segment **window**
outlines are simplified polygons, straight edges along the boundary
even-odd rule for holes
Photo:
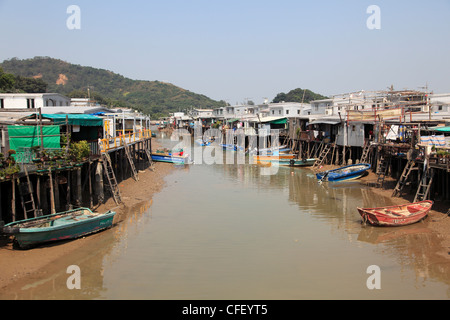
[[[297,110],[297,114],[300,114],[300,110]]]
[[[282,111],[280,110],[278,110],[280,115],[281,115]]]
[[[274,115],[274,110],[272,110],[272,115]]]
[[[27,108],[30,109],[35,108],[35,99],[27,99]]]
[[[290,114],[289,113],[289,110],[286,110],[286,115]]]
[[[4,99],[0,99],[0,108],[3,109],[4,107]]]
[[[439,111],[443,110],[443,106],[441,104],[438,108]],[[3,109],[3,106],[2,107]]]

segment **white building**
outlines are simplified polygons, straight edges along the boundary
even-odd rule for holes
[[[193,118],[211,118],[213,115],[213,109],[193,109],[191,114]]]
[[[38,93],[34,94],[24,93],[0,93],[0,109],[27,109],[48,107],[61,106],[70,106],[71,102],[70,98],[64,96],[56,93]]]
[[[308,104],[292,102],[284,102],[280,103],[273,103],[268,105],[269,107],[269,116],[274,117],[284,117],[289,118],[294,117],[298,117],[302,115],[302,112],[305,108],[305,110],[310,109],[310,105]]]

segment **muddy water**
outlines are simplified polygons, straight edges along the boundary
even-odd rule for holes
[[[387,229],[361,226],[356,206],[390,205],[389,201],[375,196],[358,182],[319,185],[309,169],[280,168],[276,175],[261,175],[260,166],[247,165],[194,165],[186,169],[177,170],[167,178],[167,187],[151,201],[132,209],[129,219],[116,227],[103,233],[95,247],[85,248],[64,261],[65,265],[77,264],[82,271],[81,290],[67,290],[66,282],[69,275],[63,270],[51,270],[7,295],[11,298],[54,299],[281,299],[450,299],[450,263],[435,263],[434,245],[439,242],[424,222],[403,228]],[[370,290],[367,285],[368,277],[367,268],[373,265],[380,267],[380,289]]]

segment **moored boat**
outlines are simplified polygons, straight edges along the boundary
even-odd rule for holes
[[[198,145],[203,146],[208,146],[212,143],[211,139],[210,141],[206,141],[201,139],[197,139],[196,141],[195,139],[195,143]]]
[[[278,160],[279,165],[281,166],[298,167],[302,167],[313,166],[316,160],[317,159],[314,158],[310,159],[282,159]]]
[[[264,156],[253,156],[253,158],[257,163],[262,162],[269,162],[283,160],[289,159],[293,159],[297,156],[294,154],[280,154],[278,155],[274,155],[268,156],[270,155]]]
[[[112,211],[108,211],[105,213],[94,213],[88,208],[80,208],[59,213],[10,223],[4,226],[3,233],[14,236],[17,242],[21,248],[28,248],[35,245],[56,241],[73,239],[103,230],[111,227],[116,212]]]
[[[222,150],[233,151],[238,151],[243,152],[246,150],[241,146],[240,146],[232,144],[220,144],[220,146],[224,149]]]
[[[162,162],[178,164],[187,164],[189,163],[189,159],[188,155],[184,154],[179,155],[181,154],[161,153],[152,153],[151,156],[153,161],[158,162]]]
[[[271,155],[275,155],[279,153],[287,153],[291,151],[292,150],[285,145],[281,146],[268,148],[258,149],[253,150],[259,155],[266,155],[270,156]]]
[[[317,179],[321,181],[337,182],[341,181],[345,181],[357,179],[361,177],[371,168],[370,164],[363,163],[361,164],[355,164],[335,169],[318,173],[316,175]]]
[[[426,200],[409,204],[374,208],[356,208],[361,216],[363,222],[366,223],[377,226],[400,226],[409,225],[418,222],[426,217],[431,209],[433,201]]]

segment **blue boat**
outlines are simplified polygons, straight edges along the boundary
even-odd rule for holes
[[[355,164],[327,171],[321,172],[316,174],[317,179],[321,181],[327,181],[332,182],[345,181],[357,179],[364,175],[372,166],[369,164],[364,163],[360,164]]]
[[[80,208],[59,213],[20,221],[10,223],[4,226],[3,233],[9,235],[13,235],[21,248],[28,248],[39,244],[63,240],[74,239],[112,227],[113,220],[116,212],[110,211],[103,213],[94,213],[88,208]]]
[[[188,164],[189,162],[189,157],[186,155],[176,155],[169,153],[152,153],[151,156],[153,161],[158,162],[163,162],[177,164]]]
[[[198,145],[203,146],[207,146],[211,145],[212,141],[205,141],[201,139],[197,139],[196,141],[195,139],[195,143]]]
[[[241,146],[239,146],[232,144],[220,144],[220,146],[224,149],[222,150],[233,151],[242,151],[242,152],[246,150]]]

